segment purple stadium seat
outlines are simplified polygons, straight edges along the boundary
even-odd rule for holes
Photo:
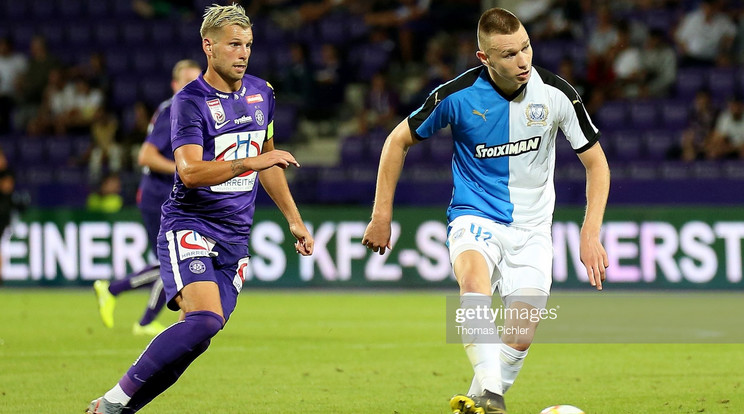
[[[251,53],[248,64],[248,72],[256,76],[265,77],[271,70],[271,58],[269,49],[271,45],[263,45],[263,46],[251,50]]]
[[[23,50],[29,45],[32,38],[37,33],[36,28],[30,25],[23,23],[17,23],[11,26],[11,34],[13,38],[18,50]]]
[[[64,43],[65,37],[65,33],[63,25],[58,22],[54,21],[49,21],[39,26],[38,30],[45,38],[50,49],[54,50],[60,45]]]
[[[659,101],[635,101],[630,104],[630,118],[633,126],[640,128],[648,128],[658,126],[660,122],[660,118],[658,113]]]
[[[596,115],[597,122],[601,128],[616,129],[627,127],[628,113],[627,102],[621,101],[608,101],[598,111]]]
[[[647,159],[660,160],[666,159],[671,148],[679,142],[679,132],[663,129],[646,131],[643,135],[643,142],[646,150],[645,155]]]
[[[696,68],[680,68],[677,75],[676,84],[676,92],[678,97],[683,98],[692,98],[698,90],[707,86],[707,78],[706,78],[708,69],[700,68]]]
[[[47,151],[47,158],[52,165],[63,166],[67,164],[72,156],[72,142],[66,135],[61,137],[51,137],[47,138],[45,143]]]
[[[568,43],[560,41],[548,41],[544,42],[541,42],[539,46],[535,46],[537,50],[535,56],[536,64],[545,68],[551,71],[557,71],[561,60],[568,55]]]
[[[136,74],[143,76],[150,76],[153,74],[161,75],[163,72],[168,73],[171,68],[161,68],[160,65],[161,61],[157,51],[147,48],[141,48],[143,49],[138,49],[132,54],[130,54],[131,59],[130,63],[133,70]]]
[[[363,38],[367,36],[369,32],[369,26],[364,22],[363,17],[356,15],[351,15],[353,16],[348,16],[345,22],[350,40],[354,40]]]
[[[169,20],[162,20],[155,24],[150,24],[149,27],[151,38],[156,44],[166,44],[171,42],[174,40],[175,32],[174,28]]]
[[[628,162],[626,172],[628,177],[639,180],[654,180],[658,178],[660,174],[658,170],[659,168],[659,163],[655,161],[647,161],[644,160],[640,161],[632,161]]]
[[[714,101],[724,102],[726,100],[736,92],[736,70],[733,68],[711,68],[707,74],[707,83]]]
[[[113,21],[98,21],[93,27],[93,38],[99,45],[109,47],[119,47],[119,28],[117,22]],[[119,48],[116,52],[121,53],[124,51]]]
[[[9,136],[3,136],[0,140],[0,150],[4,153],[9,164],[13,165],[16,158],[16,153],[17,143],[24,138],[20,137],[11,135]]]
[[[137,86],[139,78],[131,76],[120,76],[115,79],[112,85],[111,95],[114,106],[120,109],[133,104],[138,98]]]
[[[374,74],[385,68],[390,58],[390,52],[384,44],[369,44],[360,47],[360,51],[358,63],[358,76],[360,80],[366,81],[371,79]]]
[[[103,17],[109,15],[110,11],[109,8],[110,4],[108,1],[92,0],[86,0],[86,9],[89,16],[98,18]]]
[[[70,21],[70,19],[78,19],[83,15],[84,11],[84,3],[80,1],[56,0],[56,9],[58,14],[63,17],[65,21]]]
[[[160,75],[151,77],[147,76],[143,77],[140,82],[140,96],[151,108],[155,108],[163,101],[171,96],[172,92],[170,88],[170,76],[164,76]],[[167,74],[167,70],[162,72]]]
[[[690,164],[691,163],[677,160],[668,160],[670,161],[665,161],[660,164],[659,169],[660,178],[671,180],[676,180],[690,178],[691,172]]]
[[[121,31],[121,35],[124,45],[135,47],[141,47],[143,43],[149,41],[149,26],[154,26],[151,22],[140,20],[131,20],[125,22],[120,25]],[[161,44],[159,39],[156,41]]]
[[[19,141],[17,147],[17,156],[19,161],[25,164],[33,164],[37,165],[46,160],[46,154],[45,139],[38,137],[34,138],[27,138]]]
[[[289,104],[284,104],[276,106],[274,114],[274,129],[276,142],[281,143],[292,142],[297,129],[298,119],[298,111],[296,107]]]
[[[113,11],[115,15],[119,18],[134,18],[138,16],[134,11],[131,0],[113,0]]]
[[[104,56],[106,63],[107,70],[109,75],[116,76],[122,74],[129,74],[130,67],[129,60],[129,55],[125,53],[121,53],[121,51],[117,49],[112,49],[104,53]]]
[[[368,150],[367,140],[365,136],[347,136],[341,144],[340,155],[340,162],[342,166],[349,166],[347,167],[357,166],[366,163],[367,160]]]
[[[687,125],[691,102],[688,100],[669,100],[661,102],[661,116],[664,126],[677,130],[685,128]]]
[[[641,159],[643,151],[641,138],[637,130],[626,130],[613,133],[611,139],[613,151],[612,152],[614,159],[628,161]]]
[[[65,26],[66,36],[66,40],[72,45],[80,45],[89,44],[91,41],[91,27],[84,21],[79,21]]]
[[[709,161],[697,161],[691,164],[692,173],[695,178],[706,179],[717,179],[722,177],[723,173],[723,163],[719,161]]]
[[[4,10],[1,10],[3,14],[6,18],[8,22],[13,21],[18,21],[23,20],[26,16],[28,12],[29,6],[27,2],[21,1],[4,1]]]
[[[36,21],[42,20],[45,21],[50,19],[54,17],[57,13],[56,8],[54,2],[47,0],[33,0],[29,1],[27,0],[30,6],[29,12],[33,17]]]
[[[333,14],[322,19],[317,24],[321,43],[328,43],[336,45],[345,45],[349,40],[347,29],[345,22],[347,20],[348,16],[341,14]]]
[[[407,153],[405,159],[405,164],[408,166],[412,166],[429,163],[431,157],[429,150],[430,145],[417,145],[410,148]]]

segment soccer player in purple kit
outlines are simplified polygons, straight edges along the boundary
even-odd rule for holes
[[[295,248],[300,255],[311,255],[313,250],[313,239],[304,224],[290,192],[282,169],[299,165],[290,152],[274,149],[273,138],[274,93],[267,81],[245,74],[253,40],[250,20],[240,5],[207,7],[201,27],[202,47],[207,57],[207,71],[174,96],[171,111],[171,138],[177,171],[173,191],[164,205],[158,242],[158,251],[168,308],[181,311],[181,320],[156,336],[116,385],[101,397],[92,401],[85,412],[93,414],[112,414],[136,412],[174,383],[192,362],[207,349],[212,337],[221,330],[235,307],[249,259],[248,242],[255,206],[257,178],[288,221],[290,231],[296,239]]]
[[[170,117],[172,97],[160,104],[149,125],[148,135],[139,152],[139,163],[144,169],[138,192],[138,204],[151,248],[156,253],[157,239],[159,230],[162,204],[167,200],[173,187],[173,176],[176,170],[171,143]],[[99,312],[105,326],[111,329],[114,325],[114,310],[117,296],[122,293],[151,284],[151,293],[144,313],[141,319],[133,324],[133,334],[154,336],[166,328],[155,319],[165,304],[165,296],[159,265],[150,265],[123,279],[112,283],[103,279],[94,283],[94,289],[98,299]],[[174,66],[172,72],[171,88],[174,94],[199,76],[202,70],[198,62],[188,59],[177,62]]]

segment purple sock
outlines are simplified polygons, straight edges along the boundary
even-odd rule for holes
[[[153,286],[147,307],[139,323],[142,326],[148,325],[155,319],[162,309],[164,307],[166,298],[162,283],[156,282]]]
[[[152,377],[169,365],[198,348],[200,344],[216,335],[223,327],[223,318],[219,315],[209,311],[197,311],[187,313],[184,320],[171,326],[153,339],[149,345],[118,383],[126,395],[133,396]]]
[[[192,362],[208,348],[211,340],[206,340],[198,345],[190,352],[171,364],[165,367],[159,372],[151,377],[132,397],[128,404],[125,413],[133,413],[138,411],[160,394],[174,384]]]
[[[132,290],[153,282],[159,279],[159,265],[150,265],[135,273],[128,275],[123,280],[112,282],[109,287],[109,291],[112,295],[116,296],[122,292]]]

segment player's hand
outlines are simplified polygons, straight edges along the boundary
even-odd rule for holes
[[[609,265],[607,254],[599,239],[599,235],[587,235],[582,232],[580,244],[580,258],[586,269],[588,278],[591,285],[596,287],[597,290],[602,290],[602,283],[606,277],[606,269]]]
[[[264,170],[276,166],[285,169],[290,165],[294,165],[296,167],[300,167],[300,165],[291,153],[283,150],[271,150],[255,157],[247,158],[245,159],[249,170],[258,171]]]
[[[303,223],[295,225],[290,225],[290,231],[293,235],[297,241],[295,243],[295,249],[297,253],[303,256],[310,256],[313,252],[314,244],[314,240],[307,229]]]
[[[391,224],[389,221],[372,219],[366,229],[361,243],[371,250],[377,252],[381,255],[385,253],[386,249],[392,249],[390,239],[391,241]]]

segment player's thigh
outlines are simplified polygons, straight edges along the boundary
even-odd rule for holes
[[[184,286],[175,298],[175,302],[183,312],[187,313],[197,311],[209,311],[223,316],[223,311],[220,296],[219,286],[215,282],[209,281],[197,281]]]
[[[501,259],[501,250],[500,235],[503,226],[483,218],[472,216],[462,216],[457,218],[450,223],[447,243],[454,272],[461,286],[474,283],[479,287],[488,286],[483,293],[491,292],[491,286],[495,283],[499,276],[495,266]]]
[[[549,294],[552,281],[552,262],[553,258],[552,241],[549,233],[520,229],[511,229],[513,235],[509,237],[509,242],[505,244],[503,260],[498,264],[498,270],[501,275],[500,293],[502,298],[524,289],[537,290]]]

